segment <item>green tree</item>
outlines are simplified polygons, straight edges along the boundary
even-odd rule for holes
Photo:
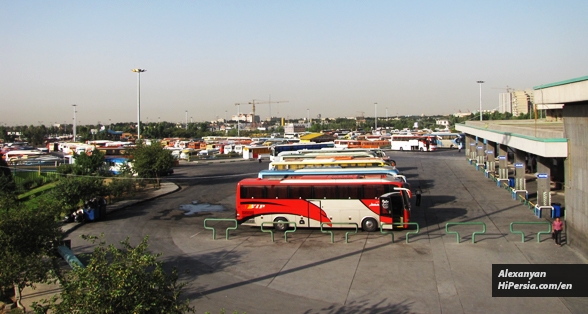
[[[141,144],[131,151],[133,168],[134,172],[141,178],[155,178],[158,188],[160,184],[160,176],[164,174],[171,169],[176,159],[171,155],[171,151],[161,146],[159,142],[152,142],[151,145],[147,145]]]
[[[122,248],[118,249],[113,245],[107,245],[101,241],[90,257],[89,264],[84,268],[75,266],[73,271],[60,277],[62,292],[48,301],[44,302],[44,306],[37,306],[37,312],[68,313],[90,314],[97,313],[183,313],[194,312],[193,308],[189,306],[188,300],[182,301],[180,297],[186,283],[178,283],[178,274],[177,269],[173,269],[171,274],[166,273],[161,262],[156,260],[162,254],[149,254],[148,249],[148,237],[145,237],[137,247],[131,246],[128,238],[121,242]],[[84,237],[95,241],[97,237]]]
[[[79,174],[85,175],[94,174],[98,172],[104,166],[105,156],[102,152],[95,148],[90,154],[86,153],[74,154],[74,158],[75,162],[74,167],[79,168]]]
[[[54,244],[63,237],[63,233],[50,212],[25,210],[14,207],[8,210],[0,211],[0,246],[2,250],[0,257],[0,287],[8,287],[14,285],[17,302],[18,306],[22,308],[21,299],[21,291],[28,286],[34,287],[35,283],[44,282],[51,278],[51,271],[55,269],[55,255],[53,251]]]
[[[44,140],[47,135],[47,130],[45,126],[43,125],[36,127],[32,125],[23,130],[23,134],[27,139],[31,145],[36,146],[42,145],[44,144]]]
[[[54,198],[59,201],[63,210],[69,214],[79,206],[81,202],[91,199],[95,197],[104,196],[105,190],[102,179],[93,177],[66,177],[61,179],[60,179],[52,191]]]

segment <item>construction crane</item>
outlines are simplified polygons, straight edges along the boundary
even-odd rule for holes
[[[274,101],[268,100],[270,101],[265,101],[255,100],[255,99],[247,103],[252,105],[252,115],[253,113],[252,122],[252,126],[255,130],[256,127],[255,114],[255,109],[257,104],[270,104],[270,109],[272,103],[286,103],[289,101]],[[271,116],[271,111],[270,114]]]
[[[491,89],[495,89],[506,90],[506,93],[510,93],[515,91],[515,89],[514,88],[510,88],[507,84],[506,88],[494,88],[494,87]]]

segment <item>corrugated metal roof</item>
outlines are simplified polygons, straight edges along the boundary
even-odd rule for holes
[[[537,90],[552,87],[564,85],[588,80],[588,76],[582,76],[584,77],[580,77],[553,83],[545,84],[533,87],[534,90]]]
[[[309,133],[311,134],[307,134],[300,137],[300,140],[309,140],[314,139],[323,135],[322,133]]]

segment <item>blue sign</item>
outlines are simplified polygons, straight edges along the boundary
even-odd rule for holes
[[[537,178],[543,179],[547,179],[548,178],[548,174],[544,173],[538,173],[537,176]]]
[[[483,149],[483,146],[478,146],[477,149]]]
[[[514,164],[515,168],[524,168],[524,164],[522,163],[516,163]]]
[[[493,150],[487,150],[488,155],[489,154],[493,154]]]
[[[471,146],[477,145],[474,143],[470,143]]]
[[[506,160],[506,156],[498,156],[498,159],[501,160]]]

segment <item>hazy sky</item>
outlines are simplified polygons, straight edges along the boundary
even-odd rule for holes
[[[26,1],[0,0],[0,124],[72,123],[73,103],[77,105],[77,121],[82,124],[137,121],[137,75],[130,69],[143,68],[148,71],[141,74],[141,121],[184,121],[186,109],[190,120],[200,121],[229,117],[238,112],[235,103],[256,100],[289,101],[271,107],[271,116],[306,117],[308,108],[310,116],[336,117],[365,115],[373,117],[377,102],[377,116],[410,114],[445,114],[479,110],[479,80],[487,81],[482,86],[484,109],[498,108],[498,96],[507,86],[520,89],[588,75],[588,1],[322,1]],[[259,104],[256,110],[263,120],[270,115],[269,104]],[[242,105],[241,112],[251,112],[251,105]]]

